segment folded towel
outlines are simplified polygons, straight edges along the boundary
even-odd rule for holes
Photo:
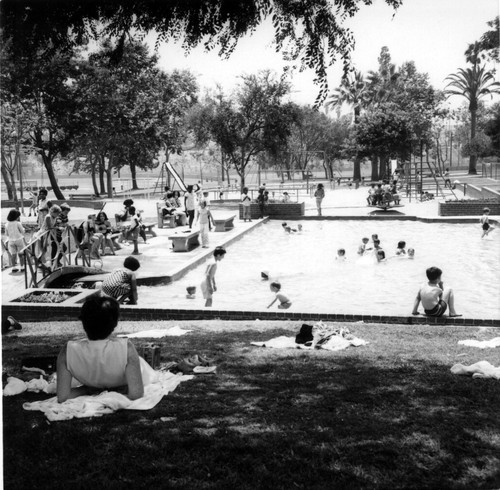
[[[128,334],[119,334],[118,337],[137,338],[160,338],[168,336],[181,336],[192,331],[193,330],[185,330],[177,326],[175,326],[169,329],[157,329],[142,331],[134,333]]]
[[[365,340],[354,337],[347,339],[340,335],[333,335],[320,345],[317,345],[316,348],[334,351],[343,350],[350,346],[354,346],[356,347],[368,344]],[[281,336],[269,340],[265,342],[251,342],[251,345],[280,349],[287,348],[310,349],[314,347],[309,347],[302,344],[297,344],[294,337]]]

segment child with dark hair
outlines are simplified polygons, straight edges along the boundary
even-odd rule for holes
[[[405,241],[399,241],[397,246],[396,255],[400,256],[405,255],[406,255],[406,249],[405,251],[406,243]]]
[[[195,198],[196,198],[194,189],[193,185],[188,185],[184,198],[184,204],[186,215],[188,219],[188,225],[191,230],[195,215],[196,205]]]
[[[217,263],[223,259],[227,251],[223,247],[217,246],[213,253],[213,259],[207,265],[205,272],[204,278],[201,284],[201,289],[204,297],[206,301],[205,304],[206,307],[212,307],[212,301],[213,293],[217,291],[215,280],[215,275],[217,268]]]
[[[38,199],[38,217],[37,222],[39,228],[42,228],[46,216],[47,216],[49,209],[47,197],[48,193],[46,189],[42,188],[39,192]]]
[[[109,247],[112,255],[116,255],[111,237],[112,227],[107,215],[104,211],[100,211],[97,215],[95,222],[96,232],[102,235],[103,239],[101,244],[102,246],[102,255],[105,255],[105,250],[106,246]]]
[[[490,209],[488,208],[484,208],[482,217],[480,219],[481,226],[483,231],[481,238],[482,238],[488,235],[492,229],[493,229],[489,223],[489,217]]]
[[[248,194],[249,191],[247,187],[242,188],[242,192],[240,200],[242,204],[243,219],[245,223],[247,220],[251,223],[251,199],[249,195]]]
[[[24,256],[21,252],[25,245],[25,237],[24,239],[25,230],[20,221],[21,214],[17,209],[13,209],[8,212],[7,221],[5,225],[5,231],[8,241],[8,250],[11,255],[12,262],[11,264],[13,268],[11,272],[18,272],[17,264],[19,255],[19,262],[21,266],[21,272],[24,271]]]
[[[57,398],[59,403],[76,397],[110,389],[124,391],[129,399],[134,400],[142,397],[144,393],[144,386],[141,371],[141,362],[135,347],[128,339],[111,337],[119,318],[119,304],[115,299],[104,297],[91,297],[82,305],[80,317],[88,339],[69,341],[60,351],[57,362]],[[71,388],[73,378],[83,385],[77,388]]]
[[[357,253],[359,254],[357,255],[363,256],[366,250],[371,250],[371,248],[367,249],[366,246],[368,244],[369,240],[367,237],[363,237],[362,240],[361,244],[359,245]]]
[[[135,273],[140,267],[139,261],[134,257],[129,256],[125,260],[122,268],[117,269],[108,275],[103,281],[101,289],[103,295],[114,298],[121,303],[128,299],[129,304],[137,304],[138,299],[136,274]]]
[[[462,316],[456,313],[454,305],[454,295],[452,289],[445,289],[441,278],[442,274],[442,270],[437,267],[431,267],[426,270],[427,282],[422,285],[418,292],[415,300],[412,315],[418,315],[418,307],[421,301],[426,316],[439,317],[443,316],[449,305],[449,317],[453,317]]]
[[[288,309],[292,304],[289,298],[285,294],[281,292],[281,284],[276,281],[275,282],[271,282],[270,286],[270,290],[275,294],[275,299],[269,304],[267,308],[269,308],[277,301],[279,301],[278,308],[281,309]]]
[[[138,240],[142,225],[142,221],[140,217],[140,213],[137,213],[134,206],[130,206],[128,210],[131,216],[131,222],[130,227],[124,229],[122,234],[124,239],[127,238],[132,240],[134,248],[132,254],[133,255],[140,255],[138,248]]]
[[[335,258],[336,260],[341,261],[345,261],[346,259],[345,252],[346,254],[345,249],[341,248],[337,250],[337,255]]]

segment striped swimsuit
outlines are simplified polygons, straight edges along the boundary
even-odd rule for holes
[[[126,270],[122,269],[117,269],[107,276],[103,282],[102,287],[102,292],[106,295],[118,299],[124,295],[129,294],[131,290],[130,277]]]

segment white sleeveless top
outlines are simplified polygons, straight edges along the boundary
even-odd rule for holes
[[[92,341],[87,339],[83,339],[78,341],[69,341],[67,345],[67,367],[73,377],[86,386],[98,388],[111,388],[126,385],[125,371],[127,362],[128,339],[124,338],[106,338],[108,339]]]

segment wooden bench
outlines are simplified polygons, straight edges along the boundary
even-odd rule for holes
[[[158,228],[163,228],[165,224],[168,228],[173,228],[176,226],[175,219],[175,215],[163,215],[163,209],[164,203],[162,202],[157,202],[157,216]]]
[[[169,240],[172,240],[173,250],[175,252],[187,252],[191,248],[199,246],[199,230],[194,232],[188,232],[176,234],[168,237]]]
[[[222,232],[230,230],[234,228],[234,219],[236,215],[232,216],[224,218],[222,218],[212,219],[215,226],[215,232]]]

